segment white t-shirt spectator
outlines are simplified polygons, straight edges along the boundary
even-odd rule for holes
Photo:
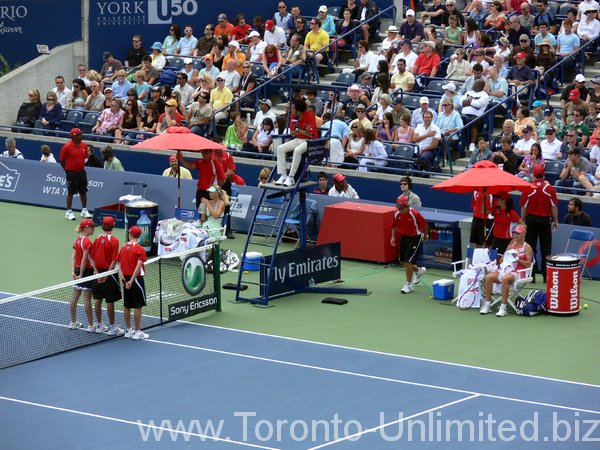
[[[560,152],[560,149],[563,143],[556,138],[551,144],[547,139],[543,139],[540,144],[542,152],[542,155],[545,160],[555,160]]]
[[[2,157],[7,158],[24,159],[24,157],[22,153],[17,149],[15,149],[13,154],[11,156],[8,151],[9,150],[4,151],[1,155]]]
[[[441,131],[439,127],[432,122],[427,129],[423,123],[418,124],[415,129],[415,133],[421,136],[431,131],[435,132],[435,136],[430,136],[422,140],[418,143],[419,149],[426,148],[432,143],[434,139],[441,139]]]
[[[253,62],[257,63],[261,62],[262,64],[262,56],[267,45],[265,41],[261,41],[250,49],[250,61]]]
[[[531,146],[535,143],[536,143],[535,139],[531,138],[527,140],[523,139],[518,140],[513,149],[517,155],[525,155],[530,154],[531,148]]]
[[[489,95],[485,91],[477,92],[469,90],[462,96],[460,102],[462,106],[463,101],[470,97],[472,100],[470,106],[463,106],[462,111],[462,115],[468,115],[475,116],[479,117],[483,115],[489,103]]]
[[[347,188],[345,191],[339,192],[336,190],[335,186],[331,187],[328,194],[329,196],[336,197],[347,198],[358,199],[359,197],[357,193],[352,187],[350,184],[347,184]]]
[[[404,59],[406,63],[406,70],[410,72],[418,56],[415,52],[411,51],[408,56],[401,52],[395,56],[392,62],[391,67],[391,73],[398,73],[397,63],[399,59]]]
[[[595,145],[591,148],[590,153],[590,161],[595,163],[596,165],[599,161],[600,163],[600,147],[597,145]]]
[[[285,31],[281,28],[276,25],[272,31],[265,30],[264,37],[264,41],[267,45],[272,44],[279,48],[286,45],[287,39],[286,41],[286,36]]]

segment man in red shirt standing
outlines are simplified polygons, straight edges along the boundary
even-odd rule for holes
[[[124,336],[135,340],[146,339],[150,336],[143,332],[141,328],[142,307],[146,305],[146,297],[144,279],[145,272],[143,263],[147,260],[146,252],[142,246],[138,242],[141,235],[141,229],[137,226],[132,226],[129,231],[129,241],[121,249],[118,256],[119,268],[119,273],[124,285],[124,317],[127,328],[127,331]],[[134,308],[134,326],[132,328],[130,310]]]
[[[556,192],[554,187],[544,179],[544,166],[538,163],[533,170],[534,180],[532,183],[532,191],[522,194],[521,201],[521,217],[527,226],[525,240],[532,248],[534,256],[536,253],[537,243],[539,238],[542,263],[541,265],[543,280],[546,284],[546,258],[551,254],[552,240],[552,231],[558,230],[558,218],[557,197]],[[537,269],[537,263],[535,263],[533,274],[534,280]]]
[[[475,247],[483,247],[490,242],[488,242],[490,231],[493,225],[493,217],[491,214],[493,207],[493,198],[490,194],[485,196],[486,200],[485,205],[483,200],[484,196],[482,192],[474,191],[472,197],[471,204],[473,212],[473,218],[472,222],[469,242],[475,245]]]
[[[407,197],[401,196],[397,198],[396,205],[398,210],[394,213],[394,217],[391,226],[391,237],[390,244],[396,247],[396,232],[400,238],[399,260],[404,264],[406,275],[406,281],[400,293],[407,294],[414,290],[413,284],[419,284],[426,271],[426,267],[418,267],[415,263],[418,252],[423,240],[428,239],[427,226],[427,222],[419,212],[409,206]]]
[[[435,77],[439,69],[441,61],[440,57],[435,52],[435,43],[431,41],[425,41],[423,44],[423,49],[421,54],[417,58],[412,68],[412,74],[417,75],[424,74],[429,77]]]
[[[82,206],[81,217],[86,218],[91,218],[92,216],[87,209],[87,195],[88,187],[87,174],[85,170],[85,166],[87,155],[87,145],[82,140],[82,131],[78,128],[73,128],[70,132],[71,140],[64,145],[61,149],[59,158],[62,166],[65,171],[67,184],[67,211],[64,217],[69,220],[76,220],[72,210],[72,203],[73,195],[79,192]]]
[[[99,278],[93,287],[92,292],[93,296],[96,301],[95,305],[96,323],[96,333],[102,333],[106,332],[109,335],[116,335],[121,336],[126,333],[115,325],[115,316],[114,303],[122,298],[121,290],[118,275],[114,274],[103,278]],[[105,216],[102,221],[102,227],[103,233],[93,241],[91,255],[98,273],[109,271],[115,268],[119,252],[119,240],[111,233],[116,222],[112,216]],[[110,326],[106,327],[103,323],[102,318],[102,300],[106,299],[106,308]]]
[[[279,179],[274,183],[290,187],[295,185],[295,179],[296,173],[300,165],[302,155],[308,150],[306,139],[314,139],[318,137],[318,129],[316,123],[316,118],[314,112],[307,110],[307,105],[305,99],[296,99],[292,106],[292,113],[294,117],[290,129],[294,139],[281,145],[277,149],[277,170],[280,175]],[[286,154],[293,151],[293,156],[289,176],[287,175],[286,164]]]
[[[189,169],[193,169],[198,170],[198,179],[196,197],[196,207],[198,208],[201,203],[201,198],[211,199],[210,198],[208,190],[211,186],[216,185],[222,186],[225,180],[225,173],[222,164],[214,158],[212,149],[201,150],[202,158],[195,160],[193,164],[184,159],[181,152],[178,154],[180,162]]]

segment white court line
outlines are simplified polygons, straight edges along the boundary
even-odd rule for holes
[[[273,359],[265,357],[255,356],[221,350],[214,349],[153,339],[147,339],[146,342],[150,342],[165,345],[220,354],[290,366],[303,368],[370,379],[439,390],[503,400],[553,408],[596,414],[600,415],[600,411],[596,410],[590,410],[542,402],[538,402],[510,397],[496,395],[441,386],[398,379],[336,369],[282,360]]]
[[[351,347],[338,344],[327,343],[298,338],[284,336],[226,327],[183,320],[180,320],[179,323],[210,328],[255,335],[316,345],[355,351],[392,357],[400,359],[406,359],[465,368],[519,376],[543,380],[577,385],[596,388],[600,388],[600,385],[575,381],[516,372],[458,363],[425,358],[407,355],[390,353],[381,351]]]
[[[318,446],[307,449],[309,450],[316,450],[345,441],[359,437],[367,433],[371,433],[395,424],[399,424],[405,421],[439,410],[479,397],[480,396],[476,394],[437,406],[391,422],[385,423],[376,427],[364,430],[355,434],[343,437],[333,441],[327,442]]]
[[[12,319],[25,321],[37,323],[54,326],[60,327],[69,328],[69,326],[64,324],[60,324],[41,320],[28,318],[17,316],[13,316],[4,314],[0,314],[0,317],[3,317]]]
[[[134,421],[107,416],[95,414],[77,410],[65,408],[8,397],[0,396],[0,400],[23,404],[36,407],[75,414],[114,422],[122,423],[135,426],[164,431],[171,433],[181,434],[187,436],[193,436],[203,439],[207,439],[218,442],[224,442],[244,446],[263,449],[266,450],[280,450],[276,448],[264,446],[233,440],[226,438],[222,438],[169,428],[144,423],[140,421]]]

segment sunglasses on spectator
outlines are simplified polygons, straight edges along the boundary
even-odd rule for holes
[[[350,128],[352,129],[358,129],[358,126],[355,125]]]
[[[50,101],[55,101],[55,99],[53,98],[48,98],[45,100]]]
[[[399,184],[404,185],[408,185],[408,183],[406,182],[402,182]]]
[[[571,134],[566,135],[569,137],[577,137],[577,135]]]

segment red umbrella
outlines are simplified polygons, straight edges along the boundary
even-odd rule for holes
[[[187,127],[173,126],[167,128],[165,132],[161,134],[134,145],[132,148],[140,149],[161,150],[173,150],[178,152],[185,151],[199,152],[204,150],[225,149],[227,148],[223,145],[192,133]],[[178,171],[178,199],[177,206],[180,207],[180,171]]]
[[[528,182],[499,168],[496,164],[490,161],[484,160],[476,163],[471,168],[440,183],[432,188],[448,192],[461,193],[480,191],[486,194],[495,194],[501,191],[507,191],[518,190],[524,192],[528,192],[531,188],[531,184]]]

